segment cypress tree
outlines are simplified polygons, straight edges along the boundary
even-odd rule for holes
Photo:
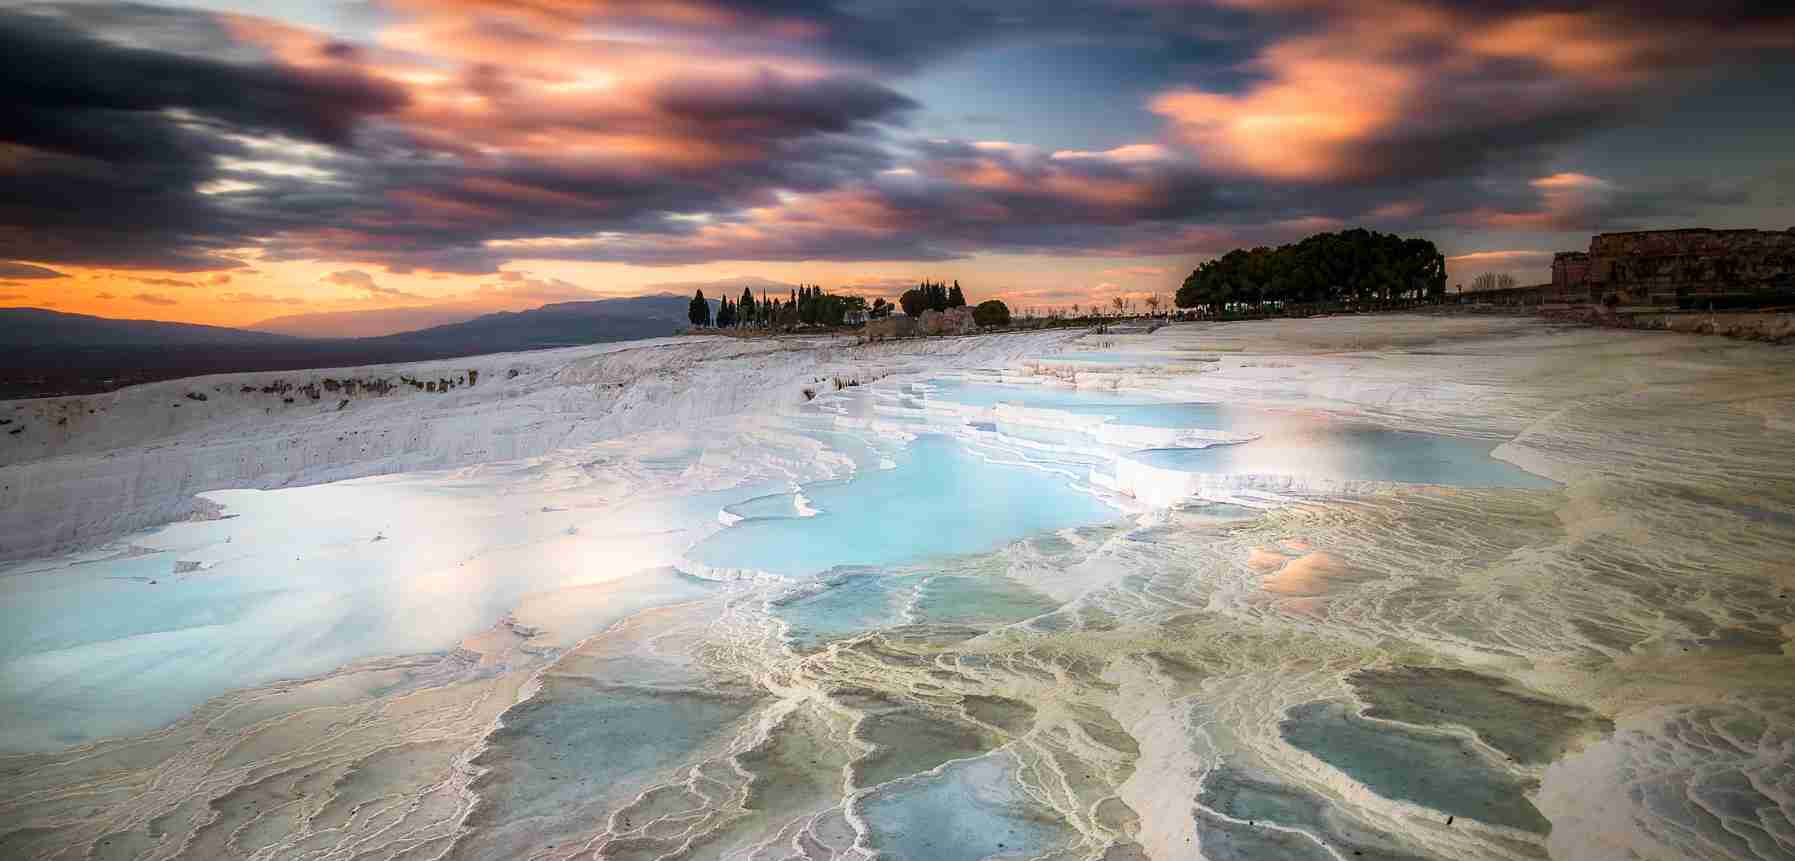
[[[711,321],[711,314],[709,305],[701,289],[696,291],[695,295],[689,304],[688,315],[690,323],[694,326],[708,326]]]

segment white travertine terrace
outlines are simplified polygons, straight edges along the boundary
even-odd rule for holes
[[[396,606],[435,608],[430,622],[394,627],[347,664],[207,692],[178,719],[57,750],[54,739],[0,758],[0,856],[15,857],[954,859],[958,858],[1790,858],[1795,843],[1795,355],[1764,344],[1552,326],[1533,320],[1386,316],[1167,327],[1151,333],[1002,335],[868,345],[691,339],[434,363],[422,377],[478,367],[477,386],[267,412],[209,397],[207,418],[147,419],[191,386],[256,384],[280,374],[170,383],[105,396],[106,415],[139,415],[140,439],[124,425],[75,426],[64,448],[6,462],[5,536],[40,548],[4,572],[17,602],[43,600],[63,582],[103,599],[304,573],[270,551],[283,509],[310,531],[280,549],[393,578]],[[1106,406],[1206,401],[1476,440],[1551,486],[1416,484],[1311,473],[1211,474],[1148,467],[1137,449],[1239,443],[1255,433],[1109,420]],[[931,557],[929,535],[866,545],[892,555],[807,576],[775,576],[714,561],[753,536],[904,530],[903,517],[864,524],[827,500],[865,479],[910,492],[923,441],[938,433],[967,454],[930,480],[993,482],[1025,466],[1040,495],[1093,494],[1114,514],[1082,525],[1009,536],[991,550]],[[104,698],[81,683],[145,653],[146,634],[40,651],[0,665],[5,680],[37,697]],[[194,490],[298,485],[380,473],[407,473],[298,491],[209,494],[235,521],[188,522],[57,557],[46,550],[186,512]],[[1093,402],[1091,409],[956,402],[933,378],[975,379]],[[497,611],[445,642],[437,635],[466,592],[492,593]],[[80,579],[136,563],[170,573],[155,587]],[[1062,349],[1142,355],[1140,363],[1038,363]],[[431,512],[433,523],[389,528],[373,501]],[[344,633],[316,634],[310,608],[281,637],[341,644]],[[357,516],[297,510],[294,492]],[[211,637],[248,636],[220,617]],[[337,442],[352,430],[387,442]]]

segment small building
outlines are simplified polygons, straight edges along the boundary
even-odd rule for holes
[[[869,313],[864,309],[849,309],[844,314],[843,321],[844,325],[857,326],[865,325],[869,319]]]

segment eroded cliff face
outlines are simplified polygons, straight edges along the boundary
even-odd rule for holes
[[[1623,299],[1675,305],[1678,298],[1770,291],[1795,291],[1795,228],[1783,231],[1690,229],[1598,234],[1591,240],[1587,280],[1594,294],[1620,293]]]

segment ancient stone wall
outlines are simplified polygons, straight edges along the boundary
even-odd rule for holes
[[[1784,231],[1684,229],[1600,234],[1591,240],[1587,278],[1594,296],[1618,295],[1622,301],[1669,305],[1716,297],[1770,292],[1795,294],[1795,229]],[[1559,263],[1555,258],[1555,282]]]
[[[908,317],[890,317],[882,319],[868,321],[864,332],[867,338],[874,341],[915,336],[917,329],[916,321]]]
[[[973,318],[972,308],[963,306],[946,309],[940,312],[932,310],[924,311],[920,318],[920,326],[922,333],[930,335],[955,334],[972,334],[977,332],[977,326]]]
[[[1586,285],[1590,266],[1590,257],[1589,253],[1572,251],[1555,253],[1552,265],[1552,285],[1554,289],[1561,292]]]

